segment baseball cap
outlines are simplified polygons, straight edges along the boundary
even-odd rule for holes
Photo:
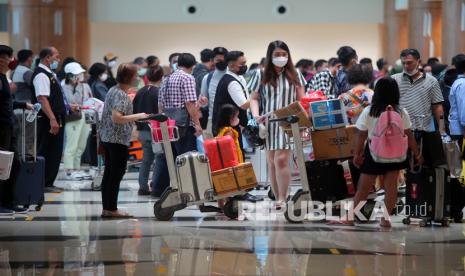
[[[85,72],[85,71],[79,63],[75,62],[70,62],[72,63],[67,64],[64,69],[65,73],[70,73],[74,75],[77,75],[82,73]]]

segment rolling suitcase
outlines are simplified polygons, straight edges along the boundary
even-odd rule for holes
[[[348,197],[348,191],[344,175],[344,171],[342,166],[338,164],[338,160],[326,160],[322,161],[309,161],[305,162],[312,200],[321,202],[332,201],[337,201]]]
[[[214,190],[213,188],[208,159],[205,155],[197,152],[188,152],[181,155],[176,158],[176,171],[179,182],[179,188],[181,192],[181,196],[184,203],[187,202],[200,201],[205,199],[210,201],[214,196]]]
[[[204,142],[205,151],[209,161],[210,161],[210,167],[212,172],[226,168],[237,166],[239,164],[237,155],[236,146],[232,137],[228,136],[224,136],[216,138],[212,139],[209,139]]]
[[[448,226],[451,212],[450,197],[451,179],[449,173],[449,171],[441,167],[436,168],[422,167],[417,171],[408,170],[406,181],[406,213],[408,216],[403,221],[404,224],[410,224],[410,218],[421,218],[420,226],[425,226],[430,223],[435,222],[440,223],[444,226]]]
[[[25,154],[26,150],[25,124],[25,112],[23,112],[23,116],[21,122],[22,131],[21,134],[22,144],[19,173],[16,180],[15,191],[15,204],[24,206],[26,209],[31,205],[36,205],[36,210],[39,211],[44,203],[45,168],[45,160],[42,156],[37,156],[37,119],[34,120],[34,136],[33,156],[28,156]]]

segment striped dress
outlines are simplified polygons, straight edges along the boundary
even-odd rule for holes
[[[263,115],[283,108],[291,104],[297,100],[297,94],[296,87],[292,84],[290,84],[284,74],[280,74],[278,79],[276,88],[269,84],[262,84],[263,71],[257,69],[248,83],[248,90],[251,92],[256,92],[260,94],[260,103],[261,115]],[[277,123],[267,124],[268,134],[265,145],[265,150],[279,150],[290,149],[290,147],[285,144],[285,133],[279,126]],[[302,74],[299,73],[299,80],[302,86],[305,87],[306,82]]]

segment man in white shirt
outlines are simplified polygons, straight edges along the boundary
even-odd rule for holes
[[[213,135],[216,136],[218,131],[216,124],[219,116],[218,115],[222,106],[226,104],[230,104],[237,107],[239,111],[239,126],[235,127],[235,129],[239,134],[239,143],[243,152],[242,144],[241,127],[247,126],[247,111],[250,106],[249,96],[247,89],[247,83],[243,76],[247,71],[246,59],[243,52],[239,51],[230,51],[226,56],[226,61],[228,64],[228,69],[226,74],[221,79],[218,84],[213,105],[213,114],[216,115],[212,117],[213,131]],[[261,200],[247,192],[242,197],[243,200],[254,202]]]
[[[42,50],[39,55],[40,63],[33,73],[34,99],[42,105],[42,108],[38,115],[37,124],[37,137],[38,141],[37,148],[38,155],[45,157],[45,192],[59,192],[63,190],[58,188],[53,185],[59,170],[63,150],[64,134],[65,116],[71,112],[78,110],[78,105],[69,105],[64,96],[59,80],[53,71],[57,69],[60,61],[60,55],[57,49],[53,47],[49,47]]]

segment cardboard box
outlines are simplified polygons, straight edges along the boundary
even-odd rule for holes
[[[312,118],[313,128],[316,130],[323,130],[327,129],[344,127],[348,124],[348,120],[343,102],[339,98],[334,100],[329,100],[314,102],[310,103],[310,111]]]
[[[5,180],[9,179],[11,171],[12,164],[14,156],[14,152],[4,151],[0,151],[0,180]]]
[[[255,188],[258,184],[253,167],[251,163],[243,163],[239,165],[232,168],[228,168],[212,172],[212,179],[215,191],[219,195],[223,195],[241,190],[245,190]]]
[[[213,183],[215,191],[218,195],[228,194],[229,193],[234,192],[238,190],[238,186],[234,173],[233,168],[227,168],[225,169],[219,170],[211,173]]]
[[[253,166],[251,163],[243,163],[233,168],[238,185],[240,189],[241,190],[245,190],[249,189],[254,188],[257,186],[257,181]]]
[[[353,156],[353,151],[355,144],[355,136],[358,130],[353,126],[349,126],[344,128],[333,129],[318,131],[311,131],[313,150],[315,160],[341,159],[351,157]]]
[[[287,117],[292,115],[296,115],[299,119],[299,126],[304,127],[310,128],[311,126],[312,125],[307,112],[304,109],[300,103],[300,102],[297,101],[282,109],[277,110],[276,109],[275,114],[277,118],[282,118]],[[290,124],[283,122],[279,124],[284,128],[291,128]]]

